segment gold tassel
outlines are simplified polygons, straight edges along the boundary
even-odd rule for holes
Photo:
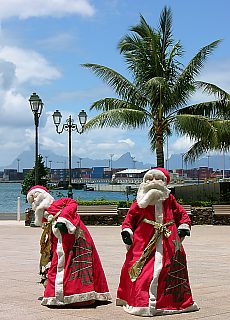
[[[43,231],[40,240],[40,255],[41,253],[40,260],[40,272],[42,275],[42,267],[45,267],[51,260],[52,239],[52,222],[60,215],[61,211],[61,210],[54,216],[53,216],[51,220],[42,224]]]

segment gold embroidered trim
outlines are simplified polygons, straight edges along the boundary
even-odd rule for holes
[[[61,211],[61,210],[54,216],[53,216],[51,220],[47,222],[43,223],[42,227],[43,231],[40,240],[40,255],[41,253],[40,260],[40,272],[42,271],[42,267],[45,267],[51,260],[51,248],[52,244],[51,240],[52,230],[52,222],[60,215]]]
[[[136,281],[136,280],[141,273],[144,265],[146,262],[162,233],[167,238],[171,235],[171,231],[167,229],[168,226],[173,225],[175,221],[173,219],[168,222],[164,224],[158,223],[156,222],[145,218],[144,220],[143,218],[143,222],[153,225],[155,229],[155,233],[142,253],[141,257],[137,260],[129,270],[129,275],[132,282]]]

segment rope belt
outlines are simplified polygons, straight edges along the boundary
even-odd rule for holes
[[[144,220],[143,218],[143,222],[153,225],[155,229],[155,232],[153,236],[150,240],[148,244],[142,253],[141,257],[135,262],[129,270],[129,275],[132,282],[136,281],[136,280],[141,273],[144,265],[145,265],[146,261],[150,255],[157,242],[162,234],[167,238],[171,235],[171,231],[167,229],[168,226],[173,225],[175,221],[173,219],[168,222],[164,224],[158,223],[156,222],[145,218]]]
[[[54,216],[53,216],[51,220],[47,222],[43,223],[42,227],[43,231],[40,240],[40,255],[41,253],[40,260],[40,271],[42,271],[42,267],[45,267],[51,260],[51,248],[52,244],[51,240],[52,230],[52,222],[60,215],[61,211],[61,210]]]

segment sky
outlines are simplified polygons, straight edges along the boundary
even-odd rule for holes
[[[229,20],[230,0],[195,0],[191,1],[177,0],[143,0],[48,0],[0,0],[0,163],[0,167],[9,164],[23,152],[34,148],[35,138],[34,118],[28,100],[32,93],[36,92],[42,100],[44,104],[39,126],[39,148],[45,153],[51,151],[59,155],[68,155],[68,132],[57,135],[51,114],[57,109],[61,111],[64,124],[69,115],[78,123],[78,113],[84,108],[90,120],[96,113],[90,110],[90,105],[96,100],[114,95],[110,88],[89,70],[80,66],[85,63],[96,63],[110,67],[129,78],[125,62],[117,47],[121,38],[128,33],[131,26],[138,24],[141,14],[151,26],[157,28],[160,14],[165,5],[172,9],[174,40],[181,40],[185,53],[182,61],[186,66],[192,57],[204,46],[218,39],[224,39],[211,56],[197,79],[214,83],[229,92],[230,84],[230,25]],[[75,132],[72,133],[72,154],[82,158],[89,157],[93,159],[109,159],[112,153],[114,160],[129,151],[135,159],[147,163],[156,163],[156,156],[151,152],[146,130],[123,130],[119,128],[106,128],[104,129],[95,129],[81,135]],[[191,144],[187,138],[174,136],[169,139],[168,148],[169,154],[186,152]],[[191,102],[206,100],[198,93]]]

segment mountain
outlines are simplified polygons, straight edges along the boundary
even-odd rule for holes
[[[213,168],[215,170],[220,169],[230,169],[230,156],[217,155],[205,156],[192,163],[188,163],[182,162],[182,154],[172,154],[168,161],[167,168],[171,170],[176,169],[182,169],[180,168],[187,169],[205,167]],[[122,155],[122,156],[115,160],[112,159],[112,168],[125,168],[148,169],[157,165],[154,163],[145,163],[135,160],[131,155],[129,151]],[[68,157],[57,155],[53,153],[48,151],[40,150],[40,154],[41,153],[46,166],[53,169],[68,168]],[[32,168],[34,165],[34,154],[33,150],[29,150],[22,153],[8,166],[0,167],[0,170],[3,171],[3,169],[11,168],[16,169],[19,167],[19,171],[25,168]],[[83,168],[87,168],[101,166],[106,167],[110,167],[110,163],[111,159],[102,159],[80,158],[77,156],[72,156],[72,168],[81,166]]]
[[[207,167],[212,168],[215,170],[220,169],[220,170],[224,168],[226,169],[230,169],[230,156],[224,155],[226,156],[220,155],[215,155],[205,156],[191,163],[187,163],[187,165],[183,160],[183,165],[182,162],[182,155],[180,154],[172,154],[168,161],[168,169],[178,169],[183,167],[183,169],[187,169],[203,167]]]
[[[129,151],[116,160],[112,160],[112,168],[128,168],[145,169],[151,168],[154,164],[145,163],[138,161],[134,160]],[[68,162],[68,157],[57,155],[51,152],[47,151],[40,150],[40,154],[43,156],[43,160],[46,166],[53,169],[68,168],[69,163]],[[34,154],[32,150],[21,153],[9,166],[0,167],[1,171],[5,169],[15,169],[19,168],[19,170],[31,168],[34,166]],[[106,159],[100,159],[80,158],[77,156],[72,156],[72,168],[81,166],[83,168],[97,167],[101,166],[106,167],[110,167],[110,160]]]

